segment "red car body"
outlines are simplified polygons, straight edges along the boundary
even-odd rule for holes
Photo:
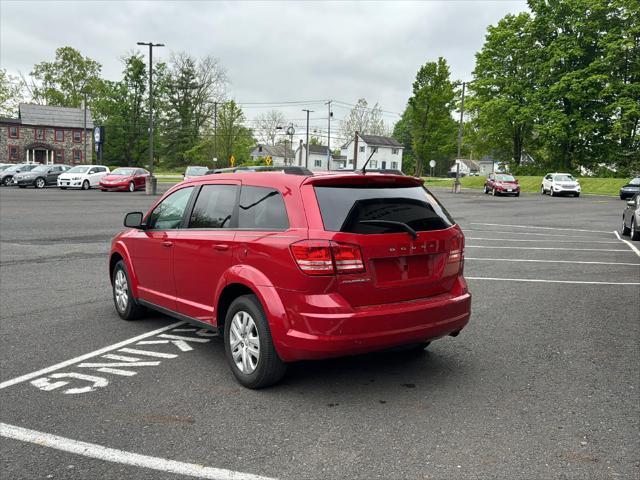
[[[150,174],[147,170],[135,167],[120,167],[100,179],[99,186],[100,190],[105,191],[132,191],[144,189],[146,179]]]
[[[237,296],[252,293],[257,296],[265,312],[277,354],[285,362],[355,354],[431,340],[448,335],[456,336],[469,322],[471,299],[463,274],[464,235],[458,225],[452,222],[447,228],[417,232],[416,239],[404,232],[365,235],[325,229],[315,188],[325,186],[358,188],[366,185],[423,186],[420,179],[400,175],[354,174],[311,176],[248,172],[241,173],[209,175],[178,184],[166,193],[163,199],[180,189],[210,184],[275,188],[282,196],[288,217],[288,228],[280,231],[266,231],[258,229],[203,229],[181,228],[170,230],[129,229],[113,238],[110,256],[110,273],[119,260],[124,261],[130,280],[132,296],[148,306],[173,316],[211,327],[221,326],[228,306]],[[321,260],[326,255],[326,270],[303,270]]]
[[[520,187],[517,179],[510,174],[492,173],[488,175],[488,176],[485,182],[484,189],[484,193],[491,193],[494,195],[500,194],[501,195],[511,195],[520,196]]]

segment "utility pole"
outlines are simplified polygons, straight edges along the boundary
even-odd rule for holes
[[[214,103],[214,158],[217,158],[217,107],[218,103],[216,100]]]
[[[330,168],[330,163],[332,158],[331,147],[330,149],[331,133],[331,119],[332,115],[331,106],[332,100],[330,100],[325,103],[328,105],[328,146],[327,144],[328,150],[327,169],[329,172]]]
[[[157,187],[157,180],[153,173],[154,164],[153,147],[153,140],[154,138],[153,133],[154,129],[153,116],[153,69],[152,71],[153,61],[152,57],[153,47],[162,47],[165,45],[161,43],[145,42],[137,42],[137,45],[144,45],[149,47],[149,160],[149,168],[151,175],[147,176],[145,182],[145,193],[148,195],[155,195]]]
[[[354,151],[354,172],[357,168],[358,148],[358,131],[355,132]]]
[[[464,104],[466,82],[462,82],[462,91],[461,106],[459,127],[457,147],[456,170],[456,177],[454,185],[454,193],[459,193],[461,189],[460,178],[460,164],[459,162],[461,154],[461,147],[463,131],[463,126]]]
[[[291,152],[293,155],[290,166],[291,165],[293,165],[295,160],[295,154],[293,151],[293,136],[295,132],[295,129],[292,122],[290,124],[286,131],[290,138],[290,146]]]
[[[308,168],[309,150],[309,114],[313,112],[313,111],[306,109],[301,110],[306,112],[306,137],[305,158],[305,168],[309,169]]]
[[[84,148],[83,157],[84,163],[88,162],[87,161],[87,94],[85,89],[84,94],[84,105],[83,103],[84,111],[84,134],[83,132],[84,141],[83,150]]]

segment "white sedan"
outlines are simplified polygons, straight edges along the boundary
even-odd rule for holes
[[[57,180],[58,187],[62,189],[71,188],[79,188],[86,190],[98,186],[101,178],[110,173],[110,169],[108,167],[99,165],[79,165],[72,168],[59,176]]]
[[[543,179],[540,192],[543,195],[548,192],[550,196],[555,196],[568,194],[579,197],[581,192],[581,187],[579,183],[571,174],[563,173],[551,173],[546,175]]]

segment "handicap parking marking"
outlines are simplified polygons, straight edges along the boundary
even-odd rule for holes
[[[275,480],[263,476],[202,465],[177,461],[158,457],[149,456],[76,440],[8,424],[0,423],[0,437],[31,443],[36,445],[104,461],[180,475],[213,480]]]
[[[137,375],[141,369],[160,366],[163,361],[177,358],[181,353],[193,351],[195,346],[210,342],[212,338],[219,335],[215,332],[198,327],[185,326],[186,322],[180,321],[138,336],[62,362],[52,366],[0,383],[0,389],[28,381],[33,386],[45,392],[56,391],[72,395],[89,393],[108,386],[114,377],[131,377]],[[161,348],[155,349],[150,345],[157,345]],[[167,347],[171,347],[171,351],[167,351]],[[136,348],[141,345],[145,348]]]

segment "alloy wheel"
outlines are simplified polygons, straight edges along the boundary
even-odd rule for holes
[[[135,190],[135,186],[133,182],[130,182],[129,186],[129,190],[130,192],[134,192]]]
[[[40,178],[39,177],[36,181],[36,187],[39,188],[44,188],[45,184],[45,183],[44,179]]]
[[[254,372],[258,365],[260,357],[260,343],[258,330],[254,320],[248,312],[240,310],[236,313],[231,321],[229,339],[229,344],[232,357],[236,366],[243,374],[248,375]]]
[[[114,285],[114,293],[116,304],[116,306],[120,312],[124,312],[126,309],[129,301],[128,284],[126,276],[122,269],[118,269],[115,276]]]

